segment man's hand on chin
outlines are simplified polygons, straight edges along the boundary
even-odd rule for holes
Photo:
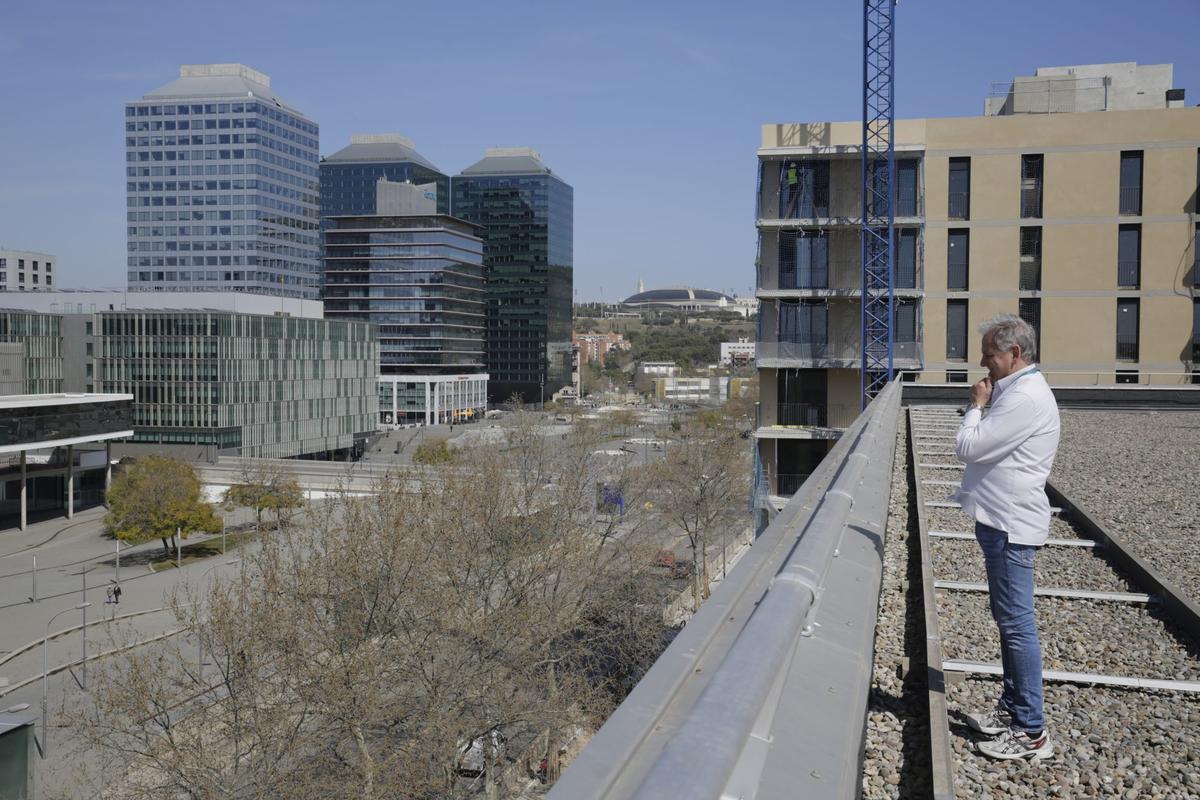
[[[970,392],[970,405],[981,410],[986,406],[991,397],[993,389],[993,385],[990,377],[986,376],[972,386]]]

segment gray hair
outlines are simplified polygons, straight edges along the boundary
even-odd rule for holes
[[[1014,345],[1020,348],[1022,358],[1027,362],[1032,363],[1037,360],[1037,333],[1029,323],[1017,316],[1009,314],[1000,314],[984,323],[978,329],[983,336],[992,335],[994,344],[999,350],[1009,351]]]

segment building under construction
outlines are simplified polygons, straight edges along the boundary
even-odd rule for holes
[[[1176,384],[1196,381],[1200,318],[1200,272],[1197,268],[1197,189],[1200,184],[1200,108],[1186,108],[1169,65],[1110,64],[1044,69],[992,92],[980,117],[896,120],[894,132],[895,159],[892,339],[894,368],[910,381],[965,383],[981,378],[976,327],[998,313],[1018,313],[1039,331],[1041,365],[1053,385],[1132,383]],[[762,486],[769,494],[789,495],[804,481],[860,409],[862,267],[859,232],[862,219],[861,124],[820,122],[764,125],[759,157],[757,294],[760,304],[757,356],[762,401],[756,435]]]

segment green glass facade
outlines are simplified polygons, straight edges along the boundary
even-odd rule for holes
[[[95,313],[95,391],[133,394],[133,442],[201,445],[246,456],[282,458],[351,448],[376,426],[377,403],[375,382],[378,354],[374,330],[367,324],[319,319],[201,311],[128,311]]]
[[[504,402],[516,393],[529,403],[548,397],[570,382],[573,267],[573,189],[532,156],[490,155],[452,179],[452,212],[455,216],[483,226],[485,278],[487,301],[487,370],[489,374],[489,401]]]
[[[23,347],[24,394],[54,394],[64,392],[64,370],[61,317],[57,315],[17,310],[0,310],[0,342],[20,343]]]

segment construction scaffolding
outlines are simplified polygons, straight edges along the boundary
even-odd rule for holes
[[[894,192],[896,173],[894,146],[894,0],[864,0],[864,55],[862,173],[862,210],[861,243],[862,256],[861,395],[864,409],[893,377]]]

